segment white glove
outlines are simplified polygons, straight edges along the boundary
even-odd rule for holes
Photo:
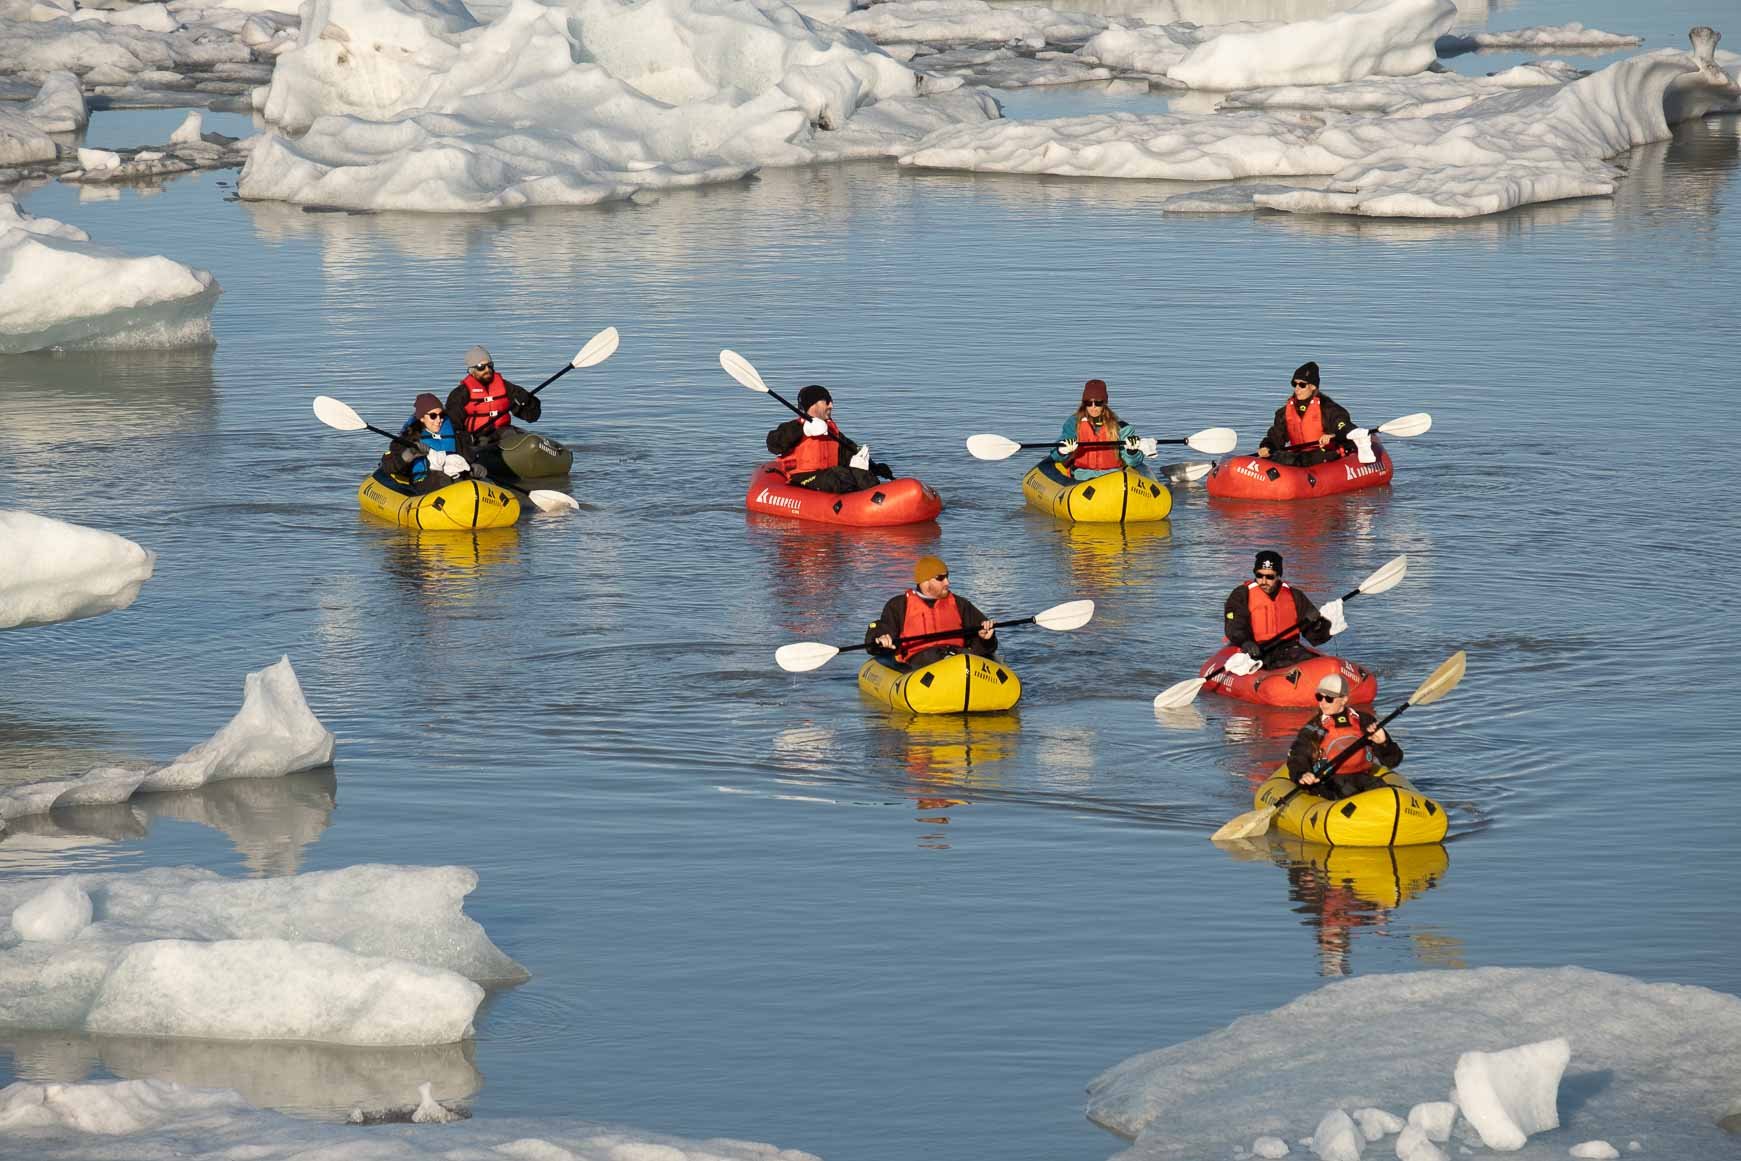
[[[850,467],[862,470],[869,470],[871,461],[869,445],[860,445],[859,449],[856,454],[852,456],[849,462]]]
[[[1074,439],[1068,439],[1059,444],[1058,451],[1061,456],[1067,458],[1074,454],[1078,447],[1078,442]]]
[[[1348,433],[1348,439],[1356,445],[1358,462],[1368,464],[1376,462],[1376,456],[1372,447],[1372,438],[1370,432],[1363,428],[1357,428]]]
[[[1140,450],[1140,440],[1134,435],[1124,437],[1123,446],[1124,450],[1131,452],[1136,452]]]
[[[802,429],[805,436],[816,437],[825,436],[828,432],[828,425],[825,420],[818,418],[808,418],[803,421]]]
[[[445,457],[445,463],[439,470],[449,476],[457,478],[466,474],[471,470],[468,461],[455,453],[448,453]]]
[[[1330,635],[1335,637],[1349,628],[1344,616],[1343,599],[1339,598],[1320,606],[1319,610],[1321,615],[1330,621]]]
[[[431,449],[426,452],[425,458],[429,468],[434,471],[441,472],[445,471],[445,465],[451,454],[438,449]]]
[[[1224,664],[1224,669],[1236,676],[1244,676],[1256,672],[1262,668],[1262,661],[1243,652],[1236,652]]]
[[[1151,458],[1157,455],[1158,451],[1158,440],[1155,438],[1143,438],[1138,441],[1137,450],[1147,458]]]

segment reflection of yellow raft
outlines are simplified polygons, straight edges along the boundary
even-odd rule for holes
[[[1379,847],[1440,843],[1447,834],[1447,819],[1444,807],[1420,793],[1396,772],[1381,768],[1378,772],[1387,784],[1384,788],[1366,791],[1336,802],[1305,791],[1294,796],[1272,819],[1273,829],[1330,846]],[[1271,807],[1295,787],[1284,765],[1259,787],[1254,797],[1254,807]]]
[[[1443,844],[1433,843],[1381,848],[1341,846],[1331,847],[1292,838],[1279,848],[1280,857],[1288,863],[1308,866],[1320,872],[1334,883],[1345,886],[1359,899],[1379,907],[1394,908],[1436,886],[1448,866],[1448,854]]]
[[[498,528],[513,525],[520,515],[520,503],[513,493],[484,481],[465,479],[433,492],[418,495],[411,492],[410,486],[378,471],[364,480],[358,491],[359,505],[365,513],[400,526],[431,531],[447,531]]]
[[[860,690],[891,706],[917,714],[942,714],[1001,711],[1013,708],[1021,694],[1021,682],[1012,669],[995,660],[958,652],[915,670],[898,670],[875,659],[867,660],[858,673]]]
[[[1172,505],[1171,493],[1166,486],[1142,470],[1126,466],[1117,471],[1083,480],[1075,480],[1066,469],[1048,457],[1029,471],[1023,479],[1024,496],[1030,505],[1055,517],[1080,522],[1103,523],[1131,523],[1163,520],[1169,515]]]

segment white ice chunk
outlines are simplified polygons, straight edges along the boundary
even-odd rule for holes
[[[81,85],[76,75],[69,71],[56,70],[45,77],[37,94],[23,109],[24,116],[39,128],[50,133],[65,133],[76,132],[88,123],[89,116]]]
[[[169,138],[169,144],[183,144],[196,143],[202,141],[203,121],[201,112],[196,109],[188,112],[181,125],[172,132]]]
[[[1620,1156],[1619,1150],[1605,1140],[1591,1140],[1572,1146],[1569,1150],[1570,1156],[1593,1161],[1613,1161]]]
[[[1364,1147],[1364,1139],[1361,1133],[1347,1113],[1338,1108],[1325,1113],[1313,1134],[1311,1148],[1322,1161],[1359,1161]]]
[[[1251,32],[1230,32],[1207,40],[1166,71],[1168,78],[1196,89],[1230,90],[1282,84],[1329,84],[1374,75],[1408,75],[1425,69],[1436,57],[1435,41],[1453,25],[1458,12],[1453,0],[1364,0],[1351,8],[1315,20],[1299,21]]]
[[[87,170],[100,170],[114,168],[122,162],[118,153],[102,149],[81,147],[77,151],[78,160],[81,167]]]
[[[1406,1121],[1383,1109],[1372,1107],[1363,1107],[1353,1111],[1352,1117],[1367,1142],[1378,1141],[1383,1136],[1399,1133],[1406,1127]]]
[[[1447,1155],[1426,1134],[1420,1126],[1411,1123],[1402,1130],[1395,1143],[1395,1154],[1399,1161],[1446,1161]]]
[[[445,1107],[433,1096],[431,1084],[426,1082],[418,1087],[419,1102],[411,1117],[413,1123],[424,1123],[445,1124],[461,1119],[458,1114]]]
[[[63,943],[75,936],[91,923],[93,911],[91,899],[80,887],[75,876],[68,876],[57,880],[15,908],[11,916],[12,929],[25,941]]]
[[[1274,1161],[1288,1156],[1290,1151],[1288,1144],[1279,1137],[1269,1136],[1264,1136],[1256,1139],[1251,1146],[1251,1153],[1255,1156]]]
[[[94,616],[129,606],[153,571],[155,554],[122,536],[18,510],[0,510],[0,629],[45,624]]]
[[[1640,45],[1644,40],[1640,36],[1612,33],[1586,27],[1577,21],[1557,26],[1534,26],[1515,30],[1485,31],[1464,35],[1444,36],[1438,46],[1439,54],[1446,56],[1483,49],[1568,49],[1607,50]]]
[[[15,166],[56,159],[58,147],[45,129],[23,114],[0,106],[0,165]]]
[[[1457,1105],[1464,1116],[1474,1125],[1487,1147],[1504,1151],[1517,1151],[1533,1133],[1559,1127],[1557,1100],[1559,1083],[1570,1058],[1570,1043],[1563,1037],[1493,1052],[1468,1051],[1459,1058],[1455,1072]]]
[[[238,1094],[229,1091],[187,1089],[165,1082],[147,1080],[95,1085],[33,1084],[19,1081],[0,1091],[0,1130],[53,1129],[72,1130],[66,1137],[75,1142],[83,1135],[123,1136],[149,1131],[176,1120],[192,1120],[218,1112],[240,1113],[248,1108]]]
[[[1408,1115],[1408,1125],[1419,1128],[1429,1140],[1436,1142],[1448,1142],[1457,1114],[1457,1105],[1451,1101],[1421,1102],[1413,1106]]]
[[[893,0],[883,3],[874,3],[851,12],[834,22],[877,41],[936,44],[1023,42],[1036,45],[1080,42],[1119,22],[1103,17],[1075,11],[1060,11],[1040,5],[990,4],[983,0]]]

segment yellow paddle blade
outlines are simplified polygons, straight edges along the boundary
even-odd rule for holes
[[[1453,690],[1460,683],[1466,668],[1466,652],[1460,650],[1439,666],[1409,698],[1407,704],[1412,706],[1429,704],[1438,700]]]
[[[1266,833],[1277,808],[1272,806],[1267,806],[1246,812],[1229,821],[1211,835],[1211,841],[1220,842],[1244,839],[1260,836]]]

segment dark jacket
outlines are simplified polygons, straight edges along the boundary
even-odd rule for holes
[[[381,469],[388,474],[418,482],[430,474],[426,457],[427,450],[432,448],[450,452],[457,451],[456,438],[450,420],[444,418],[438,434],[432,437],[414,415],[399,431],[405,442],[393,441],[382,458]]]
[[[902,592],[886,603],[878,619],[869,624],[865,637],[865,643],[871,655],[881,660],[889,660],[895,656],[894,652],[884,649],[876,643],[876,638],[886,633],[899,643],[905,614],[906,592]],[[986,640],[978,636],[978,628],[989,619],[965,597],[954,595],[961,615],[969,653],[988,658],[994,656],[998,647],[996,633]],[[947,647],[926,648],[909,660],[915,668],[941,658],[947,651]]]
[[[1321,714],[1315,716],[1299,732],[1289,752],[1287,763],[1290,776],[1296,781],[1304,774],[1312,770],[1318,758],[1318,747],[1326,733]],[[1387,730],[1387,740],[1384,744],[1368,743],[1369,756],[1378,764],[1393,769],[1400,765],[1404,756],[1401,747]],[[1370,731],[1378,719],[1362,713],[1360,719],[1365,728]],[[1340,726],[1349,724],[1348,709],[1334,719]],[[1347,768],[1346,763],[1332,776],[1341,776],[1341,771]]]
[[[783,457],[790,454],[804,438],[802,427],[803,420],[795,418],[772,429],[766,437],[767,449],[777,457]],[[838,441],[837,466],[847,465],[850,460],[859,450],[859,445],[842,435]]]
[[[1347,432],[1354,428],[1349,412],[1320,391],[1314,396],[1320,402],[1320,416],[1324,431],[1336,437],[1330,446],[1345,451],[1353,446],[1345,437]],[[1286,419],[1288,408],[1294,408],[1303,416],[1304,408],[1291,398],[1275,411],[1271,427],[1258,445],[1274,453],[1291,448]]]
[[[464,430],[465,406],[471,396],[463,382],[450,392],[445,403],[448,420],[454,425],[458,441],[458,451],[461,456],[475,463],[475,454],[481,448],[494,447],[499,441],[499,428],[473,435]],[[541,415],[541,401],[525,389],[503,378],[502,382],[508,393],[510,404],[510,415],[530,423],[537,422]]]
[[[1234,589],[1225,602],[1223,623],[1225,635],[1230,643],[1243,650],[1254,641],[1247,598],[1247,587],[1243,583]],[[1299,588],[1290,586],[1303,632],[1289,639],[1296,640],[1301,637],[1313,644],[1321,644],[1329,639],[1331,625],[1305,593]]]

